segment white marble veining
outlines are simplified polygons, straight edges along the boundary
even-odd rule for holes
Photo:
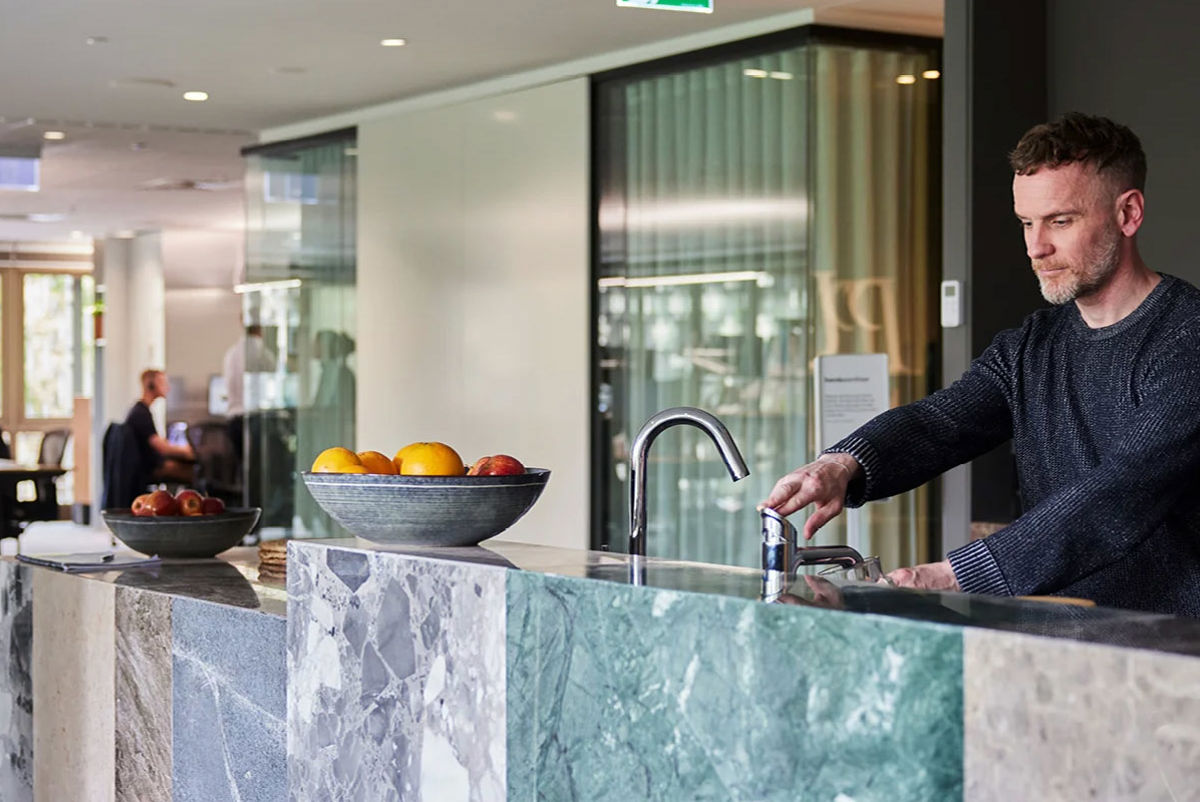
[[[288,780],[291,799],[450,800],[493,802],[506,797],[505,626],[505,578],[503,569],[418,560],[396,554],[376,553],[292,542],[289,556],[288,677]]]
[[[115,586],[49,570],[33,569],[33,623],[32,664],[35,801],[86,800],[90,802],[110,802],[114,800],[115,706]]]
[[[170,800],[172,796],[172,663],[171,596],[117,585],[116,590],[116,650],[115,791],[117,802],[141,802],[145,800]]]
[[[1013,800],[1060,802],[1093,799],[1108,802],[1200,802],[1200,675],[1195,658],[1024,635],[969,629],[964,632],[965,802],[997,802]]]
[[[0,800],[7,802],[25,802],[33,798],[33,731],[30,659],[32,628],[32,594],[28,568],[8,560],[0,562],[0,653],[4,662],[0,672],[0,782]]]
[[[287,798],[285,721],[286,701],[285,622],[272,614],[177,597],[171,607],[172,645],[172,789],[174,802],[281,802]]]

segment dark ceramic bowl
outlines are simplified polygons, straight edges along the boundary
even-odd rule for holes
[[[131,549],[151,556],[156,555],[163,558],[208,558],[239,544],[244,536],[254,529],[262,509],[254,508],[232,508],[218,514],[195,516],[140,517],[125,509],[108,509],[101,512],[102,519],[117,538]]]
[[[442,546],[471,546],[506,530],[531,508],[542,492],[551,473],[548,469],[528,468],[524,474],[505,476],[408,476],[320,473],[303,472],[302,476],[314,500],[350,533],[372,542],[409,545]]]

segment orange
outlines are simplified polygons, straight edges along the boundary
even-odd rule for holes
[[[450,476],[463,475],[466,469],[460,456],[454,449],[444,443],[436,442],[417,442],[408,445],[398,451],[393,459],[399,474],[406,475]]]
[[[359,452],[357,456],[367,473],[376,474],[396,474],[396,467],[392,460],[385,455],[377,451],[370,450]]]
[[[321,452],[314,461],[311,470],[315,473],[366,473],[358,456],[352,451],[343,447],[332,447]],[[356,468],[363,470],[352,470]]]

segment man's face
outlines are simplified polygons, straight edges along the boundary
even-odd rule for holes
[[[1014,210],[1023,227],[1028,256],[1039,282],[1043,297],[1052,304],[1062,304],[1078,298],[1084,298],[1102,288],[1115,272],[1120,256],[1120,246],[1124,236],[1117,223],[1115,197],[1111,187],[1092,167],[1074,163],[1053,169],[1044,168],[1031,175],[1015,175],[1013,183]]]
[[[155,376],[153,383],[154,393],[156,397],[166,397],[169,390],[169,383],[165,373],[160,373]]]

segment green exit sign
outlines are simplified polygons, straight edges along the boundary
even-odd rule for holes
[[[708,13],[712,13],[714,0],[616,0],[618,7],[633,7],[650,8]]]

